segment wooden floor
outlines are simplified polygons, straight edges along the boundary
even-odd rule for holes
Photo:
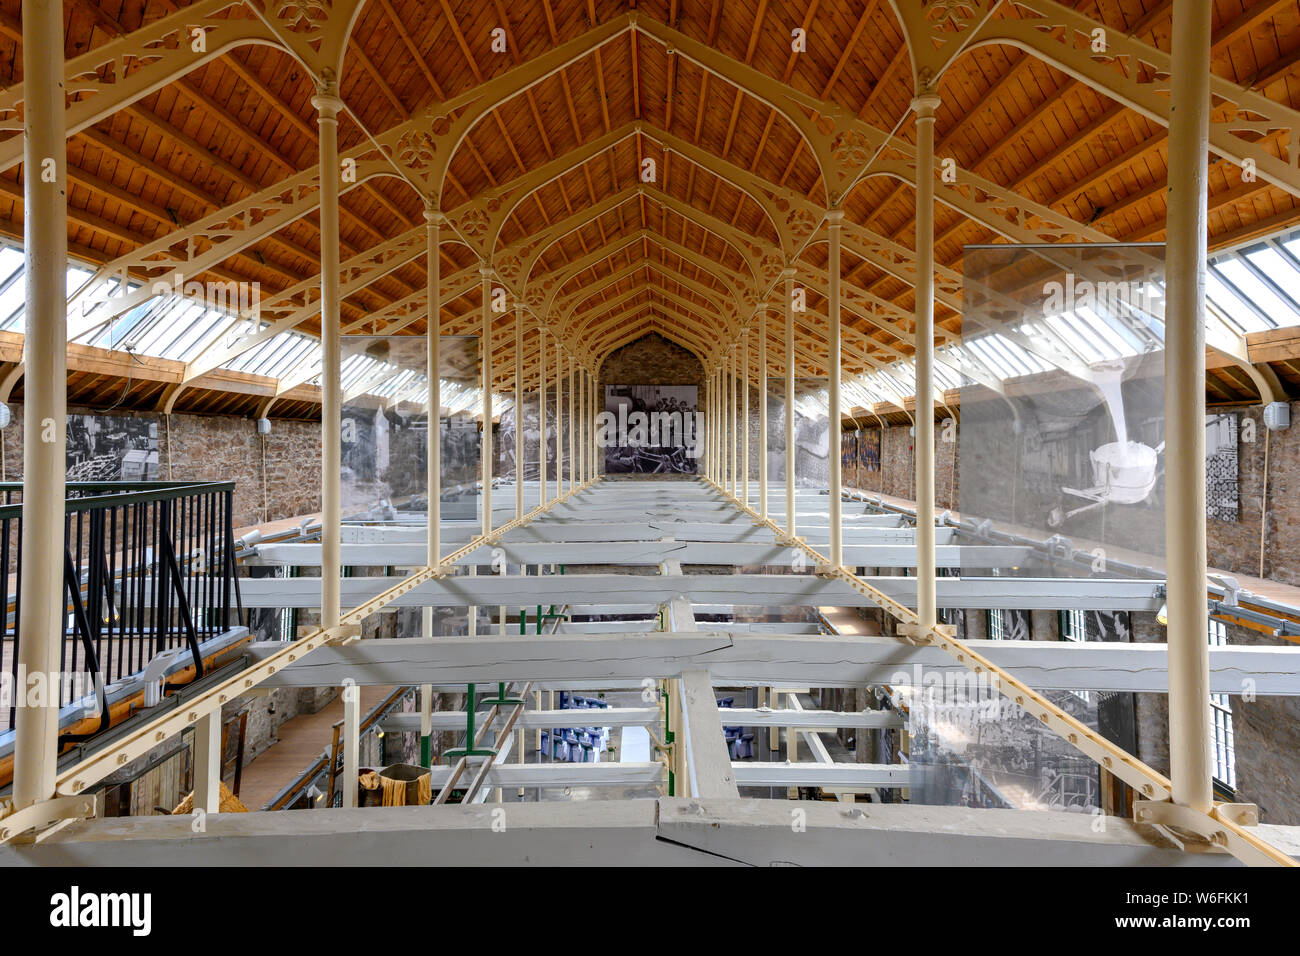
[[[876,622],[864,619],[857,608],[828,606],[817,608],[822,615],[839,635],[872,636],[881,634],[879,626]]]
[[[239,798],[251,810],[258,810],[273,798],[302,771],[309,767],[332,746],[332,726],[343,719],[343,703],[340,695],[316,713],[299,715],[282,724],[277,731],[278,741],[243,768]],[[395,687],[361,685],[361,712],[363,716],[392,692]]]

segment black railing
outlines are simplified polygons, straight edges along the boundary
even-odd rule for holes
[[[200,643],[223,634],[239,621],[242,611],[235,571],[231,482],[68,482],[65,507],[63,572],[66,609],[59,656],[61,705],[95,694],[100,724],[90,733],[65,733],[61,742],[81,741],[110,725],[105,685],[140,672],[161,651],[187,647],[196,680],[204,674]],[[23,687],[18,670],[18,651],[21,639],[22,523],[21,483],[1,483],[5,504],[0,507],[0,556],[7,571],[7,611],[0,623],[0,667],[10,672],[13,698],[0,713],[0,732],[12,728]]]

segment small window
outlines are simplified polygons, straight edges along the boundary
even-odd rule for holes
[[[1235,791],[1235,753],[1232,716],[1229,694],[1210,694],[1214,764],[1214,777],[1218,782]],[[1224,622],[1211,619],[1209,623],[1209,642],[1211,646],[1228,646],[1227,627]]]
[[[987,623],[988,639],[993,640],[1007,640],[1006,631],[1005,612],[1001,609],[991,609],[987,611]]]
[[[1060,611],[1060,630],[1062,639],[1081,642],[1087,641],[1087,629],[1086,612],[1080,608]]]

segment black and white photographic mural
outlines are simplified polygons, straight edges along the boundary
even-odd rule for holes
[[[428,348],[422,336],[350,336],[343,337],[341,437],[341,477],[343,520],[358,523],[390,522],[423,524],[427,519],[428,431],[426,360]],[[479,371],[477,338],[442,336],[440,346],[443,411],[440,420],[442,492],[441,515],[450,518],[472,518],[476,515],[480,428],[474,417]]]
[[[444,336],[440,338],[440,373],[443,409],[440,418],[441,518],[472,520],[478,516],[481,440],[479,417],[481,410],[481,371],[478,336]]]
[[[605,470],[607,474],[634,474],[697,473],[699,460],[699,437],[698,386],[606,385],[605,410],[597,421],[597,442],[605,451]]]
[[[830,422],[824,407],[797,398],[793,425],[795,457],[795,482],[798,487],[825,488],[829,479],[828,451]],[[784,483],[786,476],[785,404],[783,396],[768,396],[768,474],[770,480]],[[796,395],[802,395],[825,385],[820,380],[800,379],[796,383]],[[751,455],[757,455],[757,450],[751,442]]]
[[[1238,415],[1234,413],[1206,414],[1206,437],[1205,446],[1207,519],[1234,522],[1238,521],[1239,503]]]
[[[343,520],[361,522],[423,520],[426,497],[428,415],[426,411],[425,343],[418,338],[402,336],[348,336],[344,338],[344,357],[342,365],[343,398],[341,424],[341,487]]]
[[[67,418],[67,481],[156,481],[159,476],[158,422],[154,419],[85,414],[69,414]]]
[[[1163,555],[1165,444],[1164,395],[1163,246],[971,246],[964,262],[963,378],[957,461],[957,505],[965,520],[997,528],[1031,529],[1041,541],[1058,534],[1099,555],[1095,573],[1106,575],[1105,555],[1112,549],[1140,553],[1156,564]],[[1014,378],[1018,387],[1000,392],[993,385]],[[1042,574],[1044,569],[1022,565],[1021,574]],[[980,568],[963,568],[963,576],[980,576]]]
[[[890,684],[908,705],[912,736],[909,764],[918,769],[919,786],[911,789],[911,803],[989,808],[1037,809],[1091,812],[1100,805],[1100,779],[1096,765],[1002,694],[985,675],[923,668],[918,665],[891,675]],[[1103,727],[1097,692],[1045,691],[1047,699],[1092,730]],[[989,638],[1024,642],[1032,639],[1032,613],[1026,610],[970,611],[989,616]],[[1127,632],[1126,616],[1099,612],[1097,619],[1086,619],[1088,639]],[[1105,720],[1112,720],[1109,704]]]
[[[794,413],[795,481],[798,487],[823,489],[828,486],[830,470],[830,420],[828,411],[825,378],[797,378],[795,387],[796,401]]]

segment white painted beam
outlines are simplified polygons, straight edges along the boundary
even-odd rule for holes
[[[616,787],[657,786],[662,782],[664,769],[659,762],[627,762],[612,761],[596,763],[548,762],[529,764],[497,764],[488,769],[484,786],[508,788],[564,787],[569,786]],[[431,783],[434,790],[441,789],[450,777],[453,767],[443,765],[431,767]],[[465,775],[461,779],[461,784],[470,779],[477,770],[481,761],[471,761]]]
[[[776,540],[773,532],[738,514],[730,520],[702,522],[676,519],[648,521],[633,508],[627,508],[622,521],[599,521],[592,519],[559,520],[542,517],[502,535],[502,541],[508,543],[655,542],[668,535],[679,541],[771,544]],[[424,528],[413,524],[409,526],[344,526],[343,543],[363,544],[368,543],[422,544],[427,540]],[[906,527],[855,526],[850,523],[845,529],[845,542],[857,544],[915,544],[915,529]],[[480,530],[476,522],[444,520],[442,540],[460,545],[469,542]],[[828,530],[813,523],[808,528],[807,540],[813,544],[828,539]],[[956,536],[956,528],[936,528],[936,544],[952,544]]]
[[[615,727],[656,725],[662,718],[658,708],[611,708],[598,709],[524,710],[515,725],[516,729],[570,728],[584,726]],[[420,716],[417,712],[388,715],[380,724],[384,732],[420,732]],[[466,724],[466,716],[464,711],[439,711],[430,715],[432,732],[464,730]],[[494,720],[493,729],[504,726],[507,717],[499,716]]]
[[[557,603],[627,607],[658,605],[683,592],[697,605],[874,606],[871,600],[841,580],[820,578],[810,574],[653,576],[608,574],[583,574],[559,576],[486,575],[449,577],[422,582],[394,600],[389,606],[522,606]],[[1156,611],[1161,605],[1157,582],[1151,580],[1024,578],[967,579],[943,578],[938,581],[939,607],[1027,609],[1090,609]],[[240,580],[244,607],[318,607],[321,581],[316,577],[254,578]],[[342,603],[347,608],[359,606],[401,581],[400,577],[342,578]],[[916,578],[880,575],[863,579],[890,598],[907,606],[916,603]]]
[[[844,687],[885,684],[923,687],[937,681],[969,680],[970,671],[936,648],[914,646],[890,637],[703,633],[693,634],[638,632],[625,634],[371,640],[320,649],[269,677],[265,686],[335,686],[350,678],[360,684],[446,684],[533,679],[559,686],[610,688],[615,683],[672,677],[694,667],[707,667],[715,686]],[[974,641],[969,646],[1038,690],[1094,690],[1167,693],[1166,648],[1164,644]],[[1211,692],[1240,693],[1248,679],[1259,695],[1300,695],[1300,646],[1226,646],[1211,649]],[[280,642],[250,644],[250,654],[257,659],[284,647]]]
[[[883,764],[804,762],[799,763],[783,762],[736,761],[732,764],[737,784],[743,787],[779,787],[818,786],[829,790],[874,787],[905,787],[917,784],[916,774],[921,768],[900,764]]]
[[[737,781],[728,752],[719,711],[708,672],[699,668],[683,672],[679,685],[682,716],[680,734],[686,749],[686,766],[691,795],[702,798],[725,798],[738,796]]]
[[[161,815],[89,820],[69,825],[31,846],[0,845],[0,866],[150,866],[162,859],[175,866],[293,866],[323,869],[341,866],[671,866],[772,865],[885,867],[912,866],[988,867],[993,866],[1236,866],[1226,854],[1188,854],[1170,846],[1154,829],[1114,817],[1097,833],[1090,815],[1064,812],[999,810],[890,804],[851,808],[813,801],[658,799],[505,804],[506,828],[492,831],[502,806],[455,806],[313,810],[308,812],[227,814],[210,817],[203,832],[193,833],[190,818]],[[1262,825],[1260,835],[1300,857],[1300,828]],[[795,831],[790,822],[794,809],[804,814],[804,826]]]
[[[790,567],[796,558],[792,548],[774,543],[720,542],[696,542],[679,540],[672,542],[507,542],[477,549],[455,563],[462,566],[490,564],[498,547],[509,564],[539,564],[655,566],[672,557],[685,565],[756,566]],[[1027,546],[973,545],[936,546],[936,566],[955,568],[1008,568],[1026,564],[1032,551]],[[364,567],[389,566],[422,567],[427,551],[424,543],[391,543],[343,544],[342,561],[345,566]],[[878,543],[845,544],[844,552],[847,565],[881,568],[915,568],[917,551],[913,543],[890,543],[883,539]],[[259,544],[252,564],[320,567],[322,547],[317,543]],[[447,556],[462,547],[451,543],[442,549]]]
[[[765,727],[795,727],[834,730],[842,728],[869,729],[901,728],[907,725],[902,715],[889,711],[840,712],[819,710],[803,711],[789,709],[748,708],[724,708],[719,711],[724,726]]]

